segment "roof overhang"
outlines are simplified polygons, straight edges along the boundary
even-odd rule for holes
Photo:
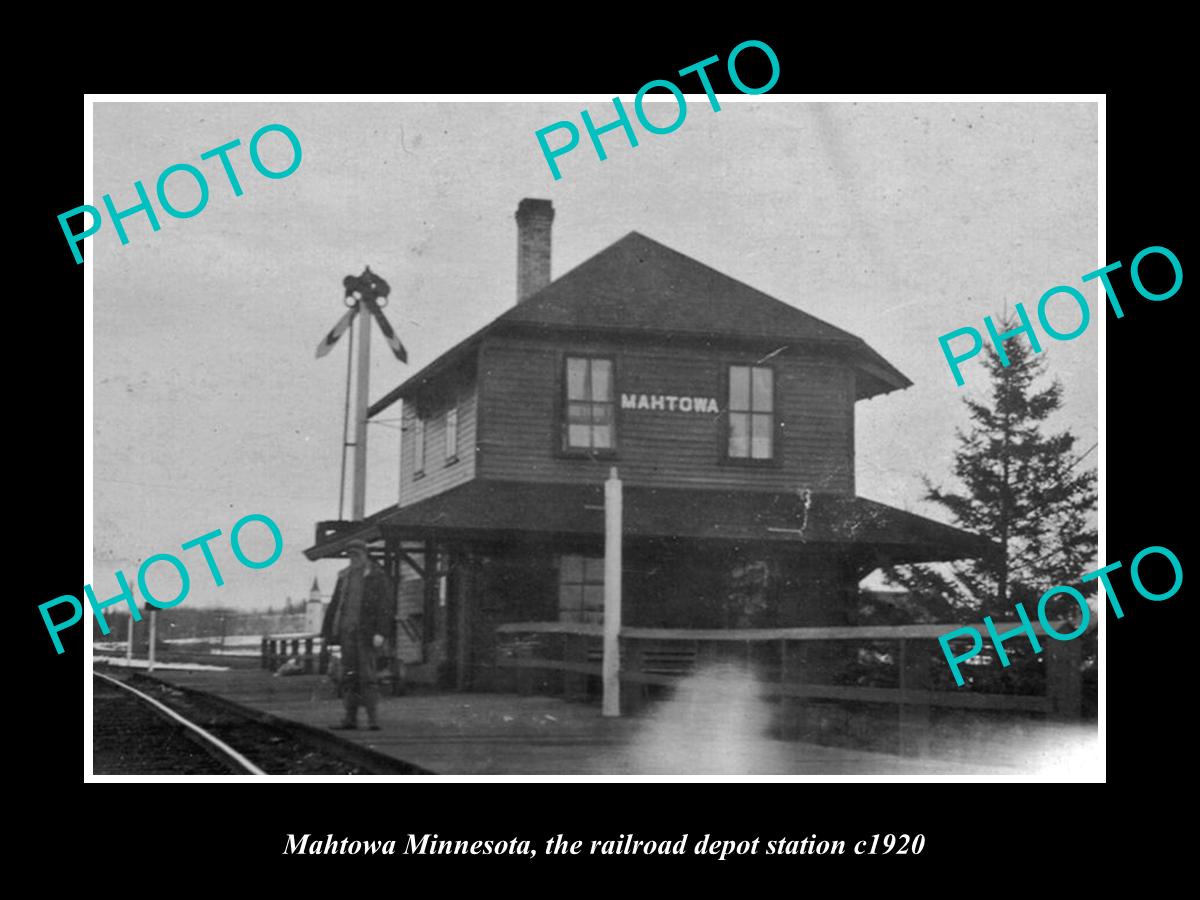
[[[998,551],[998,544],[966,531],[860,497],[830,494],[774,493],[625,486],[623,500],[625,537],[633,541],[718,542],[727,544],[866,549],[893,563],[926,562],[985,557]],[[360,523],[343,523],[319,533],[316,544],[303,552],[311,560],[340,556],[352,538],[368,540],[507,539],[600,540],[604,533],[604,484],[541,484],[477,480],[406,507],[385,510]]]

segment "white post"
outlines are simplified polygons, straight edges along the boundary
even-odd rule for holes
[[[156,622],[156,610],[149,610],[149,637],[148,660],[147,672],[153,672],[154,668],[155,660]]]
[[[360,322],[356,401],[355,439],[353,469],[352,521],[362,521],[365,516],[365,498],[367,431],[370,340],[370,325],[371,315],[361,300],[358,316]]]
[[[620,716],[620,682],[619,633],[621,628],[622,546],[622,485],[616,467],[612,467],[605,483],[605,552],[603,650],[602,664],[603,686],[602,714],[607,717]]]
[[[134,616],[130,614],[127,629],[127,654],[126,652],[127,667],[131,667],[133,657],[134,635]]]

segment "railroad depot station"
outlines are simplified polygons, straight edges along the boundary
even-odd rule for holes
[[[861,339],[633,231],[560,277],[550,280],[552,204],[526,198],[517,209],[518,297],[514,306],[370,405],[370,417],[402,409],[399,501],[359,521],[320,522],[308,559],[342,557],[350,539],[364,539],[398,586],[395,641],[408,681],[471,691],[530,689],[586,696],[598,676],[604,603],[605,482],[615,468],[623,487],[621,606],[621,676],[648,681],[695,665],[697,655],[724,647],[753,660],[766,644],[739,644],[738,633],[810,626],[846,626],[863,577],[880,566],[981,557],[995,548],[980,537],[855,495],[855,404],[907,387],[912,383]],[[790,661],[810,674],[823,658],[814,648],[798,648]]]

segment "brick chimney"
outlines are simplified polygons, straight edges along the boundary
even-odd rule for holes
[[[551,279],[551,227],[555,212],[550,200],[525,198],[520,201],[515,217],[518,225],[517,302],[522,302],[547,285]]]

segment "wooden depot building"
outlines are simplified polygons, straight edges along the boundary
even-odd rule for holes
[[[550,277],[551,202],[526,198],[518,207],[518,303],[455,346],[369,407],[372,417],[402,402],[400,501],[362,521],[320,523],[309,559],[340,557],[350,538],[365,538],[398,584],[397,639],[406,654],[408,678],[471,690],[508,687],[496,660],[505,623],[573,623],[585,634],[603,615],[604,480],[615,466],[624,486],[622,628],[737,629],[845,625],[861,579],[878,566],[982,556],[990,542],[961,530],[855,496],[855,404],[911,385],[907,378],[859,338],[633,231],[554,281]]]

